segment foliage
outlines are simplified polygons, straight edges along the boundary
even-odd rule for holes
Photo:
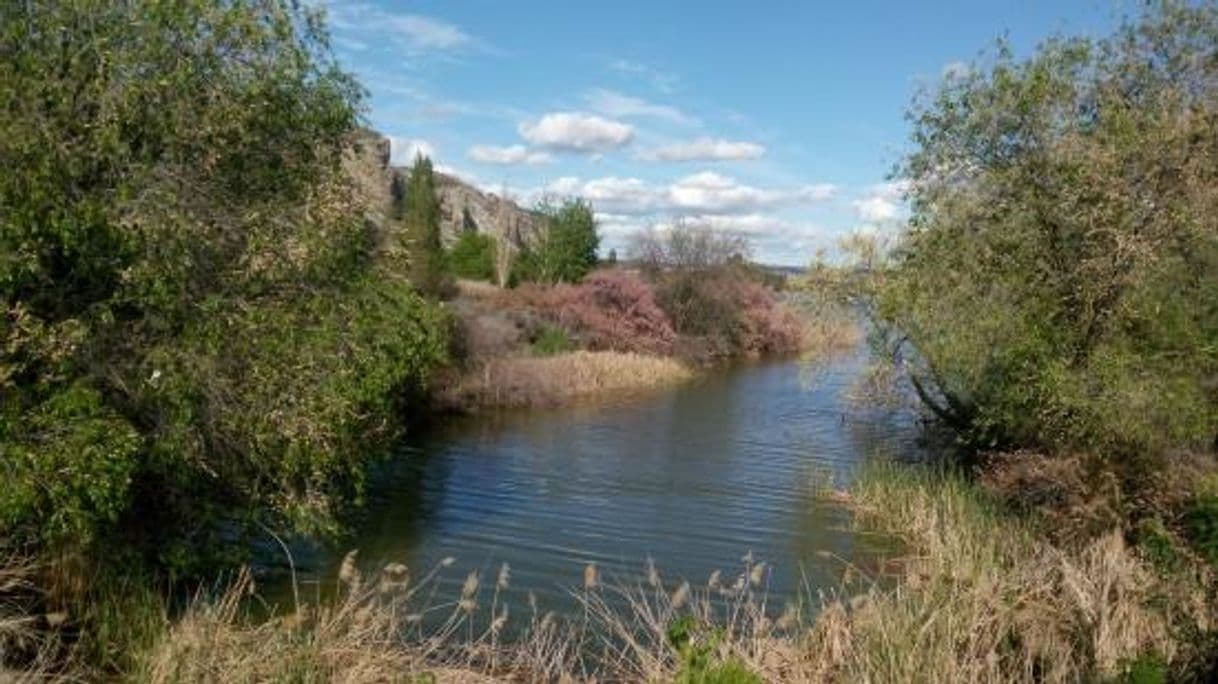
[[[744,261],[750,251],[748,241],[739,236],[688,223],[680,223],[664,234],[647,229],[632,238],[632,256],[656,283],[656,299],[681,336],[698,339],[704,348],[698,355],[729,356],[747,353],[769,353],[797,351],[802,343],[802,326],[792,311],[781,305],[767,285],[768,275]]]
[[[1211,449],[1218,423],[1218,307],[1218,232],[1212,219],[1218,204],[1218,63],[1211,58],[1218,29],[1218,6],[1154,3],[1142,18],[1105,39],[1059,38],[1046,42],[1025,62],[1001,45],[991,66],[948,78],[937,93],[911,111],[916,149],[899,171],[909,181],[913,215],[878,294],[879,318],[896,330],[896,352],[910,365],[916,389],[930,408],[975,446],[1020,445],[1087,449],[1133,459],[1180,449]]]
[[[415,160],[409,172],[403,188],[395,192],[394,215],[403,223],[403,237],[406,247],[410,278],[423,294],[434,296],[439,295],[447,290],[445,258],[441,236],[440,213],[440,202],[436,191],[433,165],[429,158],[419,155]]]
[[[462,233],[447,255],[448,270],[456,277],[476,280],[491,281],[495,274],[495,258],[496,244],[494,238],[485,234],[467,231]]]
[[[666,270],[704,270],[735,264],[744,264],[752,252],[749,243],[744,236],[729,232],[719,231],[682,219],[666,231],[661,232],[653,228],[647,228],[633,235],[630,241],[630,255],[646,272],[654,273]]]
[[[545,229],[537,245],[522,249],[515,264],[514,281],[519,282],[531,281],[548,284],[563,283],[577,283],[596,266],[600,239],[591,205],[579,199],[572,199],[557,207],[543,204],[537,211],[545,217]]]
[[[13,543],[83,549],[117,524],[139,535],[189,542],[215,539],[223,522],[298,523],[298,529],[333,529],[333,492],[354,492],[371,441],[391,435],[404,390],[418,386],[443,354],[446,325],[441,315],[376,263],[376,228],[367,224],[341,162],[355,138],[363,94],[355,82],[333,64],[321,15],[286,2],[111,3],[7,3],[0,7],[0,154],[7,167],[0,182],[0,469],[7,482],[0,495],[0,533]],[[156,544],[163,557],[184,568],[193,558],[180,547]]]
[[[722,660],[715,653],[724,637],[722,629],[712,629],[699,624],[693,616],[685,615],[672,621],[667,630],[666,635],[669,645],[677,652],[681,667],[673,680],[674,684],[761,684],[762,679],[737,658]]]
[[[1218,496],[1211,494],[1199,494],[1187,507],[1184,515],[1185,527],[1191,545],[1208,561],[1212,564],[1218,566]]]
[[[619,270],[602,270],[592,274],[577,285],[559,285],[549,288],[523,287],[519,289],[520,297],[533,305],[541,315],[570,330],[579,337],[583,345],[590,349],[662,354],[670,353],[675,337],[672,325],[663,310],[658,306],[654,291],[648,283],[638,277]]]
[[[551,356],[573,350],[575,346],[566,331],[559,327],[546,325],[531,344],[531,350],[535,356]]]

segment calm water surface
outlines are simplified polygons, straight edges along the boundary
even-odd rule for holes
[[[865,457],[879,453],[901,456],[916,454],[915,436],[908,415],[852,411],[845,395],[865,363],[860,354],[813,373],[796,360],[749,363],[713,372],[679,388],[570,408],[507,412],[461,418],[409,441],[375,479],[365,520],[349,543],[369,569],[394,561],[406,563],[416,577],[446,556],[457,560],[445,573],[450,588],[460,584],[468,570],[479,569],[492,579],[503,561],[511,565],[513,591],[532,590],[547,607],[561,610],[572,605],[567,590],[581,585],[585,564],[596,562],[605,577],[638,575],[650,556],[667,579],[683,578],[702,583],[713,570],[736,571],[745,552],[773,566],[769,589],[777,605],[805,590],[836,585],[845,561],[861,562],[879,551],[882,541],[850,532],[847,512],[815,498],[813,478],[831,475],[841,484]],[[304,581],[332,581],[341,552],[312,551],[296,558]]]

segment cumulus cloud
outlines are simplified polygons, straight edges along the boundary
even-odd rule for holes
[[[582,182],[574,178],[562,178],[541,190],[539,194],[577,195],[589,200],[598,210],[620,215],[677,214],[682,215],[741,214],[768,209],[816,203],[832,197],[837,188],[829,183],[792,188],[758,188],[714,172],[706,171],[680,178],[669,184],[652,184],[637,178],[606,177]]]
[[[417,156],[421,155],[433,159],[436,155],[435,147],[426,140],[392,136],[388,136],[391,148],[390,159],[390,164],[394,166],[408,166],[412,164]]]
[[[536,165],[548,163],[553,159],[548,153],[532,150],[522,145],[499,146],[487,145],[474,145],[468,150],[467,155],[472,160],[483,163],[502,165]]]
[[[876,185],[871,188],[866,196],[856,200],[852,204],[857,216],[864,222],[875,224],[888,222],[899,218],[905,211],[903,199],[909,188],[909,181],[901,180]]]
[[[617,118],[644,117],[659,119],[682,125],[689,125],[697,123],[696,119],[686,114],[676,107],[654,103],[640,98],[605,89],[596,89],[587,94],[586,98],[589,108],[604,115]]]
[[[629,125],[590,114],[575,112],[556,112],[547,114],[537,120],[520,124],[519,131],[526,141],[537,146],[555,150],[590,154],[618,149],[630,143],[634,136],[634,129]]]
[[[758,159],[765,154],[766,148],[760,144],[741,141],[731,141],[704,137],[693,140],[666,145],[640,155],[642,158],[658,161],[675,161],[679,162],[700,161],[729,161]]]

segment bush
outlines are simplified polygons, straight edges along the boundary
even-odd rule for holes
[[[595,272],[578,285],[560,285],[549,288],[521,288],[521,297],[532,304],[542,315],[573,332],[587,348],[595,350],[629,351],[664,355],[671,351],[675,337],[671,323],[657,304],[654,293],[650,285],[638,277],[619,270]]]
[[[803,325],[795,313],[777,301],[773,293],[762,285],[747,278],[744,273],[732,267],[721,267],[716,269],[675,271],[660,275],[658,301],[672,319],[676,330],[680,335],[706,339],[711,356],[730,356],[742,354],[787,353],[800,350],[803,338]]]
[[[549,356],[573,350],[574,345],[566,332],[561,328],[550,326],[544,326],[540,333],[532,343],[531,348],[534,355],[541,356]]]
[[[495,242],[489,235],[473,232],[463,232],[447,255],[449,269],[454,276],[467,279],[489,281],[494,278]]]

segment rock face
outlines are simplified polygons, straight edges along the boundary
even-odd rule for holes
[[[542,227],[540,217],[534,212],[523,209],[510,200],[506,200],[492,193],[486,193],[451,175],[436,173],[436,186],[441,205],[441,228],[446,244],[455,241],[463,231],[471,231],[505,237],[514,245],[532,244],[537,238]],[[407,169],[393,169],[399,173],[406,173]]]
[[[449,246],[457,240],[462,232],[471,231],[506,239],[517,248],[535,242],[543,227],[542,220],[537,213],[521,208],[513,202],[474,187],[454,176],[437,172],[435,176],[437,194],[441,204],[441,228],[443,242]],[[392,187],[396,175],[404,182],[409,169],[390,166],[390,141],[373,131],[364,131],[358,137],[347,161],[347,167],[369,211],[368,219],[380,225],[386,225],[392,209]]]

